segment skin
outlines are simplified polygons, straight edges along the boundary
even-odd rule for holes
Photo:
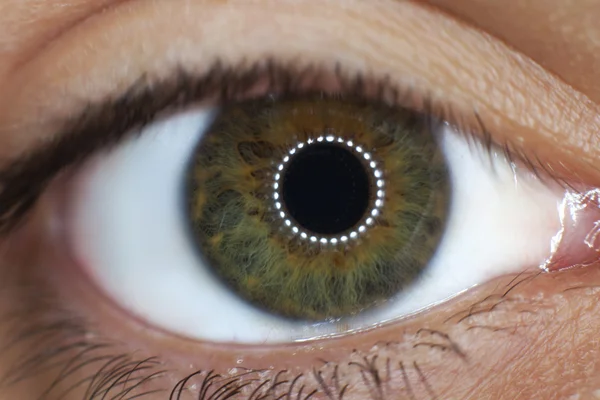
[[[267,0],[245,1],[139,0],[122,1],[100,0],[0,0],[0,160],[9,160],[56,133],[54,121],[75,113],[82,100],[100,99],[128,86],[145,71],[160,77],[176,62],[191,66],[200,73],[210,66],[205,61],[218,56],[227,62],[276,54],[286,61],[305,54],[313,62],[331,63],[331,48],[335,48],[338,59],[355,72],[373,71],[432,94],[435,109],[442,114],[442,104],[452,101],[454,113],[464,113],[463,127],[477,126],[473,108],[499,144],[510,139],[516,151],[542,159],[544,166],[575,185],[600,187],[600,170],[595,166],[600,155],[598,108],[600,85],[595,76],[600,60],[600,27],[592,16],[600,14],[600,1],[528,0],[506,7],[506,0],[437,0],[429,6],[419,2],[336,0],[324,2]],[[596,265],[539,275],[533,266],[522,266],[529,273],[495,278],[451,301],[403,321],[366,332],[314,343],[269,347],[224,346],[185,339],[150,326],[126,313],[100,293],[70,257],[61,233],[68,174],[54,182],[23,227],[0,241],[0,352],[0,377],[6,376],[22,361],[42,351],[78,342],[110,344],[90,351],[96,357],[55,385],[50,398],[68,390],[67,400],[89,398],[86,384],[68,392],[74,383],[98,373],[104,363],[96,359],[124,354],[133,362],[155,357],[159,364],[149,364],[147,372],[133,371],[130,378],[147,376],[148,370],[157,373],[126,394],[130,396],[150,392],[145,399],[163,399],[180,380],[199,370],[228,374],[235,367],[267,370],[256,379],[275,379],[279,370],[287,370],[286,380],[303,373],[302,384],[321,391],[314,398],[328,398],[324,386],[334,385],[335,364],[342,383],[349,387],[346,399],[531,399],[600,399],[599,343],[600,311],[596,298],[600,284],[600,271]],[[0,399],[35,399],[42,395],[77,351],[66,351],[59,362],[41,372],[29,367],[19,383],[0,382]],[[378,369],[384,382],[380,392],[371,390],[355,363],[366,359]],[[56,332],[26,338],[25,331],[83,317],[79,332],[63,326]],[[108,391],[113,397],[129,386],[125,378]]]

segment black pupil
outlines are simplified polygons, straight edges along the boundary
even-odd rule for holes
[[[370,194],[369,178],[365,167],[358,157],[342,146],[326,143],[328,144],[313,144],[301,150],[293,156],[283,177],[282,196],[289,213],[301,227],[318,234],[333,235],[341,233],[355,226],[364,216],[369,204]]]

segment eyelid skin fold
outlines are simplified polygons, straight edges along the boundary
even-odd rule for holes
[[[275,55],[280,62],[334,67],[338,62],[352,74],[384,76],[416,93],[427,93],[435,104],[452,104],[452,112],[471,116],[464,124],[474,126],[481,121],[499,144],[514,147],[514,152],[532,160],[541,160],[541,168],[593,185],[600,181],[600,174],[596,168],[590,168],[598,138],[597,106],[549,74],[532,62],[493,39],[430,8],[407,1],[382,0],[373,2],[360,1],[313,3],[258,1],[231,1],[227,2],[179,0],[167,2],[138,0],[125,3],[90,19],[62,37],[26,65],[5,89],[6,96],[0,99],[0,110],[12,109],[10,113],[0,113],[4,141],[0,155],[20,154],[53,131],[58,131],[64,121],[89,104],[123,92],[142,76],[158,79],[172,73],[180,64],[200,75],[218,58],[228,65],[267,59]],[[152,37],[149,32],[162,32],[159,37]],[[202,15],[202,24],[197,23],[196,15]],[[10,107],[1,104],[10,100]],[[351,32],[345,26],[355,26]]]

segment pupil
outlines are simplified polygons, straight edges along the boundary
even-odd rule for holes
[[[283,177],[282,196],[289,213],[302,227],[315,233],[330,235],[339,234],[355,226],[363,217],[368,208],[370,196],[370,186],[369,177],[364,166],[358,157],[345,148],[335,144],[313,144],[299,151],[290,161]]]

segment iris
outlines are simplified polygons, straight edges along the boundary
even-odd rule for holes
[[[291,99],[257,99],[229,106],[221,110],[211,127],[198,144],[187,174],[187,212],[194,241],[216,275],[238,295],[260,308],[292,319],[321,320],[353,315],[379,305],[400,292],[420,276],[433,256],[441,239],[449,205],[450,184],[446,165],[428,117],[411,111],[358,100],[321,96]]]

